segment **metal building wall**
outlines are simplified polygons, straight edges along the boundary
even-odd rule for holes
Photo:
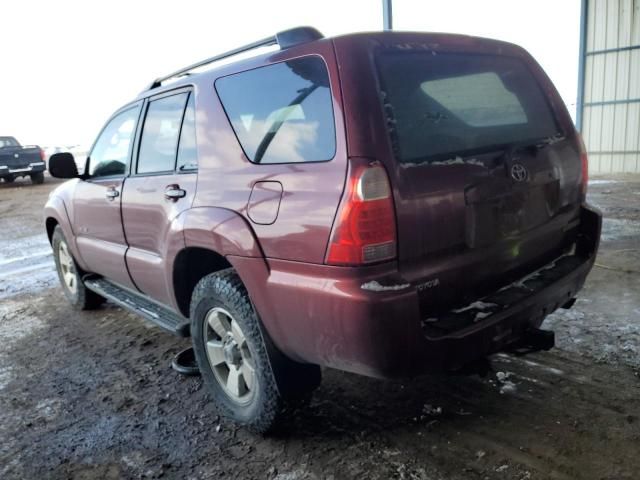
[[[583,134],[589,155],[591,172],[598,173],[640,172],[640,0],[583,0],[583,20],[581,40],[580,76],[577,123]]]

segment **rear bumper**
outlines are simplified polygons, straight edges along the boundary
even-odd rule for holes
[[[487,355],[505,350],[518,343],[528,329],[540,326],[545,316],[566,303],[581,289],[595,259],[600,234],[601,220],[599,213],[585,206],[582,213],[579,239],[570,265],[565,265],[563,271],[558,271],[555,265],[543,268],[545,281],[519,297],[514,303],[500,306],[499,310],[466,326],[435,335],[421,314],[416,286],[406,284],[395,274],[395,265],[383,265],[359,269],[302,264],[278,260],[269,261],[270,271],[262,277],[252,266],[253,259],[246,259],[234,264],[245,282],[264,325],[277,346],[293,359],[371,376],[391,378],[458,369]]]
[[[11,167],[4,165],[0,165],[0,177],[7,176],[23,176],[45,171],[46,167],[45,162],[33,162],[28,165],[24,166],[16,167]]]

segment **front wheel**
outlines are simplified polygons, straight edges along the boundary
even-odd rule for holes
[[[81,275],[70,251],[66,240],[60,226],[56,226],[52,238],[53,255],[59,279],[64,293],[69,302],[77,309],[82,310],[94,309],[101,305],[105,300],[104,298],[92,291],[86,288],[82,282]]]
[[[3,177],[5,183],[13,183],[15,181],[15,177],[10,175],[10,176]]]
[[[203,277],[193,292],[191,306],[191,332],[195,355],[200,370],[218,408],[222,414],[258,433],[265,433],[273,429],[288,407],[292,405],[293,396],[278,384],[277,379],[283,372],[283,362],[274,360],[273,349],[260,328],[259,321],[243,284],[232,268]],[[295,363],[287,359],[285,365]],[[289,366],[287,373],[293,371]]]

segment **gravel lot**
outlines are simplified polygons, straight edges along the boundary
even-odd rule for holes
[[[597,177],[590,184],[590,200],[605,213],[603,241],[596,265],[574,309],[551,315],[545,324],[556,331],[558,347],[553,351],[520,358],[503,355],[494,357],[494,372],[487,377],[428,377],[406,382],[385,382],[327,370],[310,407],[295,414],[276,437],[260,438],[221,420],[210,404],[200,379],[182,377],[169,368],[172,355],[188,344],[112,305],[86,314],[72,311],[60,292],[42,222],[42,207],[55,182],[49,177],[44,185],[33,186],[26,180],[0,185],[0,479],[75,478],[265,478],[282,480],[360,478],[385,479],[638,479],[640,462],[640,177]]]

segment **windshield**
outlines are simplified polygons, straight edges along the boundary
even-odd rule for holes
[[[0,137],[0,148],[9,147],[15,147],[19,146],[18,142],[12,137]]]
[[[494,147],[532,142],[557,136],[558,130],[553,115],[543,93],[523,61],[510,57],[485,54],[385,51],[377,53],[377,61],[385,112],[396,156],[400,163],[423,163],[468,154]]]

